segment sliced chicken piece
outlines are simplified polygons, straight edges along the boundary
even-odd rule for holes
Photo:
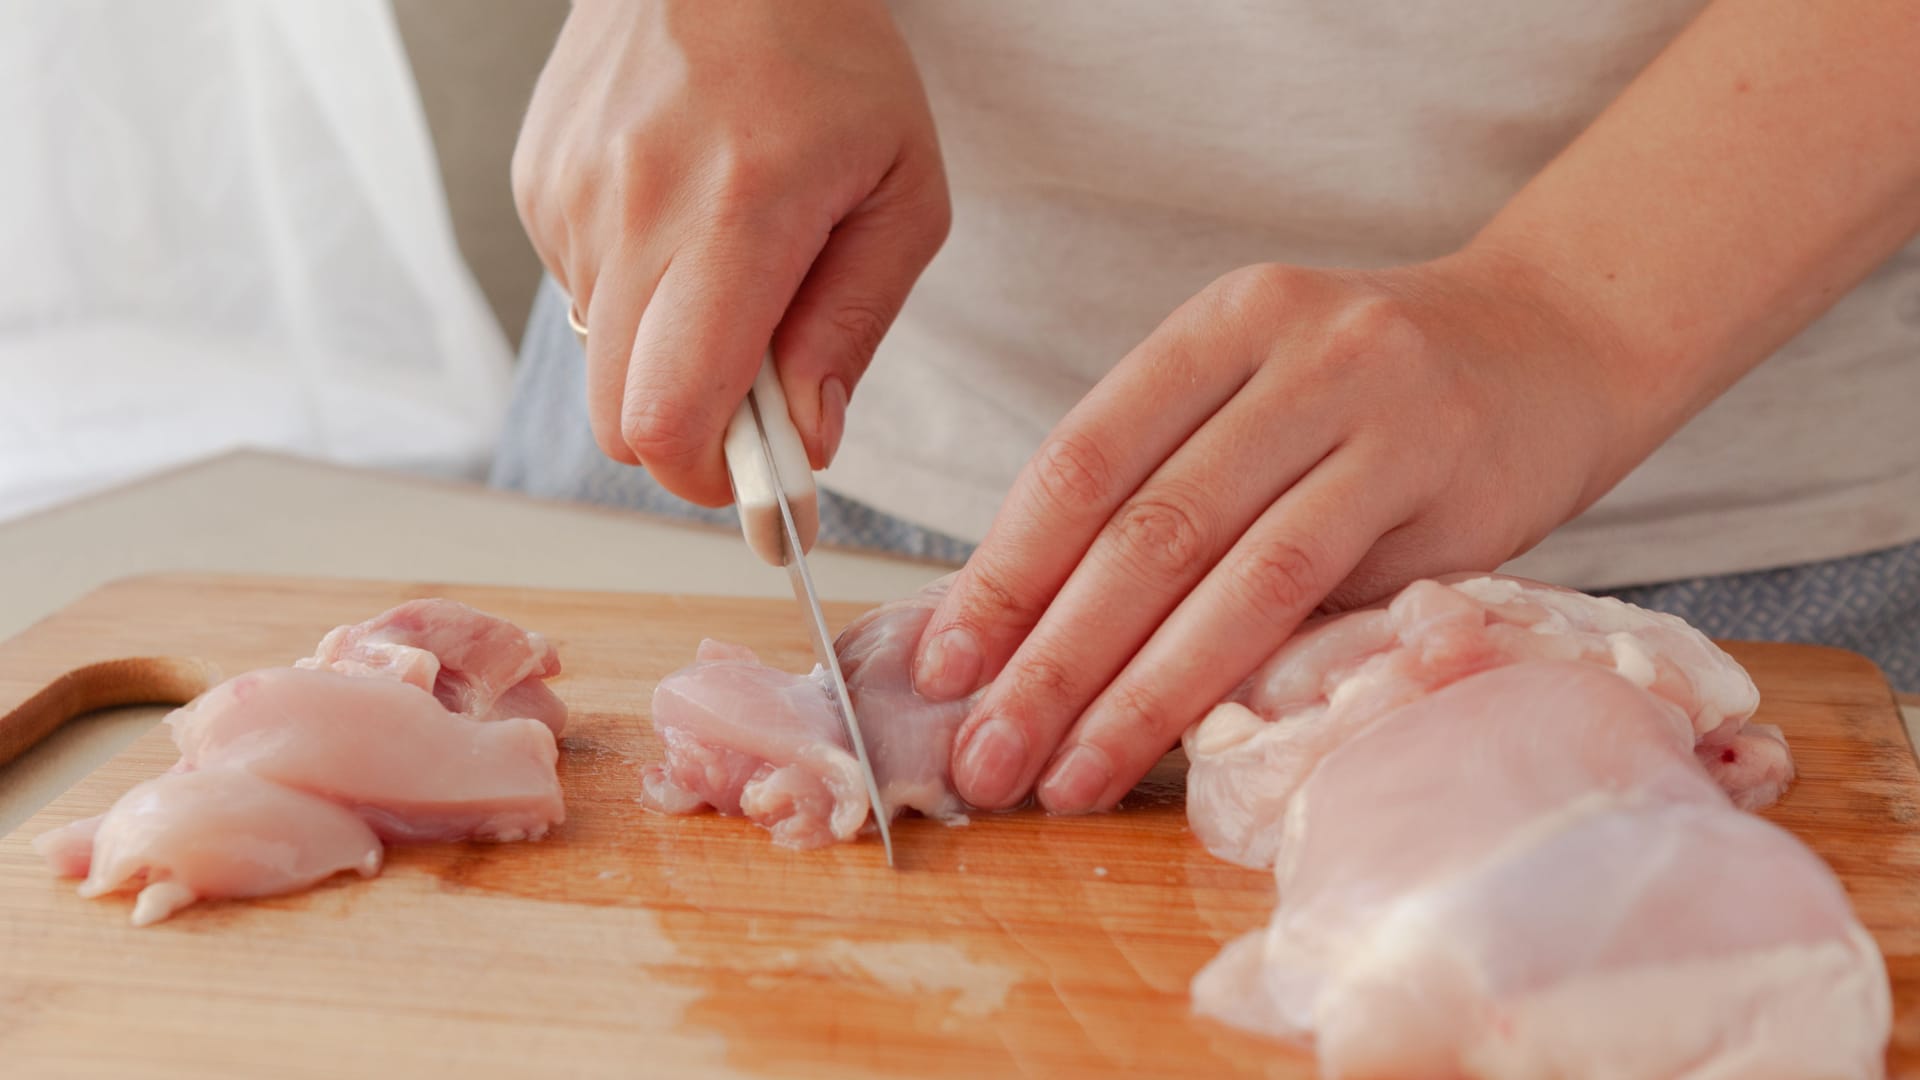
[[[867,818],[868,801],[859,765],[846,743],[841,723],[821,678],[796,675],[761,663],[751,649],[707,640],[700,645],[694,664],[662,679],[652,698],[652,721],[665,746],[665,762],[642,771],[642,803],[663,813],[686,814],[710,807],[723,814],[744,815],[770,830],[777,844],[806,849],[853,838]]]
[[[1767,767],[1717,770],[1727,782],[1752,785],[1734,793],[1743,805],[1759,806],[1777,797],[1792,771],[1782,743],[1772,750],[1741,739],[1745,723],[1758,705],[1758,693],[1744,669],[1684,621],[1615,601],[1505,576],[1458,576],[1414,583],[1381,606],[1315,620],[1275,653],[1251,678],[1182,737],[1189,758],[1188,811],[1193,830],[1215,855],[1246,866],[1268,866],[1284,825],[1288,800],[1321,759],[1385,713],[1474,673],[1526,660],[1577,660],[1614,671],[1680,709],[1704,760],[1724,756],[1725,748],[1740,741],[1736,756],[1765,750]]]
[[[913,691],[911,674],[913,653],[923,630],[951,583],[950,576],[932,584],[912,596],[876,607],[848,624],[834,644],[875,773],[882,801],[891,816],[909,809],[950,824],[966,824],[966,806],[953,789],[949,768],[954,736],[980,695],[949,703],[928,702]]]
[[[1275,870],[1281,903],[1268,927],[1234,943],[1194,980],[1195,1008],[1233,1024],[1313,1045],[1327,1077],[1479,1077],[1606,1076],[1621,1079],[1878,1076],[1892,1018],[1885,966],[1830,870],[1789,834],[1735,808],[1693,757],[1694,726],[1684,711],[1596,664],[1520,662],[1458,681],[1390,713],[1325,756],[1300,789],[1286,821]]]
[[[343,675],[334,671],[281,668],[249,672],[223,683],[167,717],[184,769],[241,768],[283,785],[333,800],[359,813],[385,840],[396,841],[475,839],[507,841],[540,837],[565,819],[552,729],[534,718],[479,720],[447,711],[431,694],[408,682]]]
[[[322,639],[314,656],[297,661],[294,666],[356,676],[390,678],[431,692],[448,710],[480,719],[532,718],[548,726],[557,738],[566,722],[566,708],[544,681],[561,673],[558,651],[546,637],[456,601],[425,599],[407,602],[364,622],[335,628]]]
[[[666,762],[642,772],[643,803],[666,813],[691,813],[709,807],[725,814],[742,814],[771,830],[777,843],[802,849],[854,838],[869,816],[868,798],[824,671],[799,676],[764,665],[744,646],[702,642],[693,665],[663,679],[653,697],[653,723],[665,746]],[[924,701],[911,689],[910,664],[913,647],[946,586],[944,579],[910,598],[880,606],[857,619],[840,634],[835,644],[887,814],[896,815],[909,808],[952,824],[965,824],[964,806],[952,790],[947,764],[954,734],[972,702],[937,704]]]
[[[131,884],[142,885],[132,912],[132,924],[145,927],[199,900],[269,896],[302,890],[338,873],[351,871],[370,878],[382,867],[382,848],[372,829],[355,814],[323,798],[290,789],[238,769],[218,768],[166,774],[135,786],[104,815],[68,825],[36,838],[35,846],[61,876],[86,876],[78,891],[85,898],[103,896]]]

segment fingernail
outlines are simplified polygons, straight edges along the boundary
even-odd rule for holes
[[[980,649],[972,633],[963,627],[955,626],[939,632],[925,645],[912,673],[912,681],[915,692],[925,699],[935,702],[955,701],[971,693],[976,687],[982,664]]]
[[[820,390],[821,432],[823,467],[830,466],[837,453],[844,431],[846,410],[849,402],[849,390],[844,380],[838,376],[830,376],[822,382]]]
[[[1049,812],[1057,814],[1079,814],[1093,810],[1112,782],[1113,770],[1107,754],[1096,746],[1082,744],[1071,749],[1048,771],[1039,788],[1038,794],[1042,804]]]
[[[984,809],[998,809],[1016,802],[1021,794],[1019,786],[1026,762],[1027,741],[1024,732],[1005,717],[992,717],[976,730],[964,748],[955,769],[955,786],[968,803]]]

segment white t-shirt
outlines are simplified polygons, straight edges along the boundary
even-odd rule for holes
[[[861,384],[828,486],[907,520],[978,541],[1022,465],[1064,413],[1180,303],[1232,268],[1261,261],[1365,268],[1425,260],[1458,248],[1613,99],[1704,4],[1704,0],[1262,0],[1185,4],[1136,0],[895,0],[894,8],[928,86],[954,195],[955,226]],[[1920,243],[1899,254],[1817,323],[1704,412],[1607,497],[1509,568],[1574,586],[1592,588],[1778,566],[1857,553],[1920,538]]]

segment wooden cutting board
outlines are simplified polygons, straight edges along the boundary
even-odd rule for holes
[[[664,596],[627,596],[417,584],[174,576],[117,582],[0,646],[0,759],[74,711],[127,701],[186,698],[209,678],[305,656],[323,632],[409,598],[443,594],[552,635],[567,669],[554,686],[574,713],[561,760],[569,819],[540,844],[399,847],[374,881],[341,880],[303,895],[257,902],[200,905],[144,931],[128,926],[129,898],[82,901],[28,850],[32,835],[107,806],[132,783],[163,771],[176,757],[162,730],[152,731],[0,843],[0,1074],[26,1076],[674,1076],[1311,1076],[1307,1058],[1189,1016],[1187,982],[1227,939],[1264,922],[1273,901],[1270,877],[1210,858],[1185,830],[1177,761],[1170,760],[1113,815],[1070,820],[1018,812],[951,829],[917,818],[899,824],[899,870],[887,870],[876,842],[801,854],[771,847],[762,831],[738,819],[654,817],[634,802],[639,767],[656,756],[646,717],[654,681],[688,661],[702,635],[744,641],[772,661],[801,669],[812,660],[791,603]],[[1772,817],[1801,836],[1839,872],[1888,958],[1896,988],[1895,1075],[1920,1075],[1920,776],[1886,684],[1863,658],[1826,648],[1734,644],[1764,691],[1763,719],[1786,728],[1803,777]]]

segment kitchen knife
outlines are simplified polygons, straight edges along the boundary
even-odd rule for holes
[[[792,419],[770,352],[764,356],[752,388],[731,419],[724,440],[724,453],[743,531],[749,547],[767,563],[786,568],[818,661],[829,676],[831,691],[865,781],[873,819],[878,825],[888,865],[894,865],[887,808],[882,804],[877,782],[806,560],[818,529],[818,499],[808,457]]]

